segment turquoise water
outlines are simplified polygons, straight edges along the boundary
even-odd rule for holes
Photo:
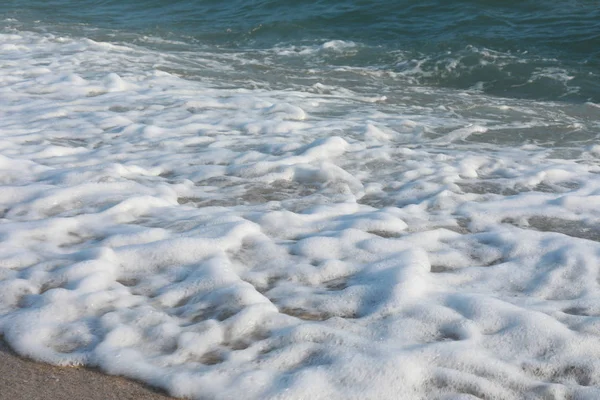
[[[143,36],[154,36],[187,44],[189,50],[211,47],[216,51],[242,51],[247,54],[281,47],[318,45],[331,40],[351,41],[357,45],[350,54],[322,57],[304,56],[297,48],[298,56],[271,54],[270,59],[274,66],[286,71],[278,82],[295,75],[301,78],[307,68],[316,68],[326,71],[339,65],[395,72],[409,79],[412,84],[463,89],[477,89],[495,96],[576,102],[600,102],[600,7],[593,1],[421,1],[321,1],[305,4],[289,1],[93,1],[82,3],[67,0],[5,1],[0,7],[0,16],[17,20],[24,28],[35,29],[41,25],[47,30],[113,41],[137,42]],[[262,77],[260,71],[247,71],[253,81],[270,81],[273,75]],[[166,46],[161,49],[167,52],[180,48]]]

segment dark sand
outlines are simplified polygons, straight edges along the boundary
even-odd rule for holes
[[[158,390],[121,377],[108,376],[93,370],[82,368],[58,367],[39,363],[22,358],[16,355],[0,339],[0,400],[159,400],[173,399]]]

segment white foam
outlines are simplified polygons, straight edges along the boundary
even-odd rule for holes
[[[339,67],[348,80],[269,90],[235,86],[227,78],[244,54],[194,52],[196,67],[176,73],[177,62],[189,62],[189,53],[168,55],[139,47],[11,30],[0,34],[0,48],[6,55],[0,75],[0,184],[0,334],[18,353],[57,365],[89,365],[161,386],[174,395],[195,398],[408,398],[597,398],[600,381],[600,352],[597,266],[600,261],[600,167],[596,142],[572,143],[564,132],[594,130],[594,106],[495,99],[480,94],[402,85],[360,87],[349,82],[357,77],[396,79],[381,71]],[[313,49],[318,52],[352,51],[358,44],[333,40]]]

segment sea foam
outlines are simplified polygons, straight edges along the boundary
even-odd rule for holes
[[[215,69],[189,80],[163,53],[139,47],[6,29],[0,36],[0,171],[0,334],[18,354],[58,365],[87,365],[162,387],[174,395],[195,398],[369,398],[373,399],[470,398],[596,398],[600,393],[600,351],[598,295],[600,169],[597,144],[568,139],[582,130],[592,130],[599,111],[592,104],[566,105],[486,97],[477,91],[465,92],[402,85],[347,89],[337,80],[280,90],[231,84],[218,74],[220,56],[199,55],[197,62]],[[319,50],[336,52],[354,48],[354,43],[328,41]],[[340,68],[349,81],[378,71]]]

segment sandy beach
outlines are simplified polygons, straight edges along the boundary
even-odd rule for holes
[[[100,400],[164,400],[173,398],[161,393],[156,389],[147,386],[121,377],[109,376],[93,370],[81,368],[57,367],[24,359],[18,356],[7,347],[5,343],[0,342],[0,400],[62,400],[77,399]]]

